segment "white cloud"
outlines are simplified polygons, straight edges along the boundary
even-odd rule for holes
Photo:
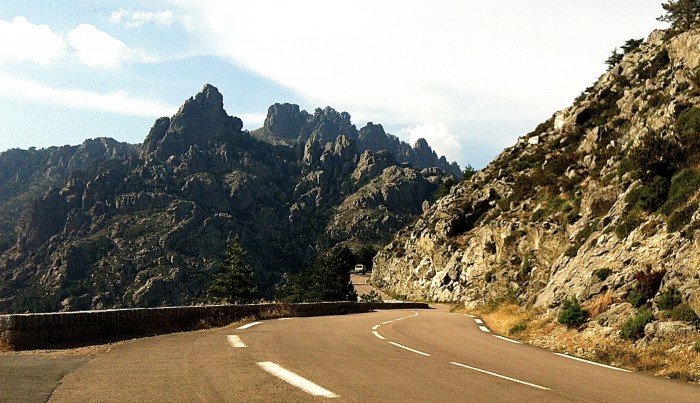
[[[81,24],[68,32],[68,43],[75,48],[78,57],[81,62],[92,67],[117,67],[130,57],[130,53],[126,44],[120,40],[101,30],[90,24]]]
[[[30,22],[24,17],[19,16],[10,21],[0,21],[0,43],[0,62],[13,62],[17,63],[26,62],[32,62],[42,64],[49,64],[54,61],[61,58],[65,52],[65,42],[61,35],[52,31],[47,25],[37,25]]]
[[[121,9],[111,13],[110,17],[110,21],[116,24],[124,22],[124,25],[130,28],[134,28],[139,27],[148,23],[153,23],[159,26],[169,26],[176,20],[173,12],[169,10],[155,12],[145,11],[130,11]]]
[[[3,97],[22,101],[101,111],[133,116],[148,117],[170,116],[176,111],[177,107],[166,106],[158,101],[130,96],[122,91],[106,93],[98,93],[84,90],[53,88],[38,82],[8,75],[0,72],[0,96]]]
[[[453,128],[470,121],[526,120],[535,124],[567,105],[605,69],[604,62],[611,49],[628,39],[646,36],[658,23],[655,19],[662,12],[658,0],[634,0],[575,2],[555,0],[519,0],[495,2],[491,0],[443,0],[439,1],[407,0],[364,1],[280,0],[232,1],[200,0],[193,2],[171,0],[178,13],[193,18],[192,29],[201,36],[199,46],[209,52],[217,54],[294,90],[311,101],[349,111],[354,115],[378,119],[390,118],[381,123],[407,126],[429,121],[440,121]],[[489,127],[485,126],[482,133],[459,133],[460,137],[488,136]]]
[[[444,123],[434,122],[426,122],[413,127],[402,129],[402,134],[410,139],[410,143],[413,144],[420,138],[426,139],[433,150],[440,156],[444,156],[450,161],[456,161],[461,159],[461,154],[462,148],[459,137],[452,133]]]

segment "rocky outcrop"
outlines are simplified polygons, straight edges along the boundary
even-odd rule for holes
[[[617,331],[636,311],[626,300],[643,294],[642,303],[653,309],[655,321],[645,329],[648,338],[663,337],[681,332],[697,332],[697,323],[663,323],[671,315],[655,302],[668,290],[677,288],[681,301],[700,315],[700,271],[698,190],[700,178],[695,162],[700,154],[697,141],[700,94],[695,78],[700,62],[696,46],[700,41],[700,32],[693,31],[672,37],[661,31],[652,34],[638,51],[633,51],[582,94],[572,106],[557,113],[505,151],[483,170],[428,208],[414,223],[403,229],[375,259],[372,281],[393,292],[418,299],[459,302],[472,307],[491,301],[514,299],[524,306],[556,313],[565,297],[576,296],[588,307],[605,300],[600,320]]]
[[[299,106],[291,104],[275,104],[268,109],[268,114],[263,127],[250,133],[254,137],[272,144],[293,145],[306,142],[309,138],[314,138],[322,145],[332,143],[341,135],[353,140],[359,152],[370,151],[387,151],[400,163],[410,164],[418,169],[436,167],[459,178],[462,174],[460,167],[455,162],[449,163],[444,156],[439,158],[424,139],[419,139],[413,147],[394,136],[385,132],[381,125],[370,122],[358,131],[347,112],[340,113],[329,107],[316,109],[313,115],[305,111],[300,111]]]

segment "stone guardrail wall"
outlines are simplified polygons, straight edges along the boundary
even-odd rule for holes
[[[226,325],[245,318],[264,319],[298,316],[318,316],[368,312],[379,309],[428,309],[428,303],[376,303],[330,302],[328,303],[229,305],[122,309],[49,313],[0,315],[0,347],[15,350],[70,347],[95,344],[142,336],[147,336]]]

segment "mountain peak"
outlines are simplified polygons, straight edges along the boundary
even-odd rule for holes
[[[185,101],[176,114],[171,118],[161,118],[156,121],[148,136],[144,142],[142,154],[144,158],[152,158],[164,160],[171,156],[181,154],[189,150],[192,145],[204,144],[210,141],[220,141],[231,135],[240,134],[243,126],[242,121],[236,117],[229,116],[223,108],[223,95],[212,84],[206,84],[199,93]]]

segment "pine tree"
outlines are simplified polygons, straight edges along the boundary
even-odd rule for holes
[[[240,244],[240,240],[237,235],[231,242],[226,252],[226,256],[220,267],[220,271],[212,276],[212,282],[207,291],[209,299],[215,302],[234,303],[251,303],[260,300],[260,294],[255,284],[254,278],[255,276],[254,272],[246,260],[246,253]]]
[[[293,303],[298,302],[341,301],[357,301],[357,295],[350,280],[350,273],[353,268],[357,258],[351,250],[344,246],[338,246],[322,255],[318,256],[313,267],[308,270],[298,274],[289,275],[286,280],[276,291],[276,298],[281,301]]]
[[[700,0],[670,0],[667,2],[661,4],[666,13],[658,18],[658,21],[669,22],[674,30],[683,31],[688,31],[695,27],[700,20]]]

